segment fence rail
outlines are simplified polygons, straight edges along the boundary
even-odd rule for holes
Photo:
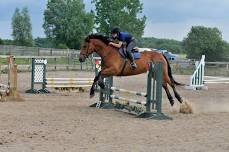
[[[69,49],[59,49],[49,48],[31,47],[20,46],[8,45],[0,45],[0,54],[3,55],[23,56],[56,56],[77,56],[75,55],[79,54],[79,50]]]
[[[82,63],[79,62],[78,57],[74,58],[63,56],[41,56],[43,57],[38,57],[40,58],[44,58],[48,60],[47,70],[80,70],[93,71],[95,67],[94,64],[94,60],[91,58],[87,59],[86,62]],[[16,56],[14,57],[15,63],[19,64],[18,65],[18,71],[31,71],[31,68],[32,58],[38,58],[37,56]],[[2,56],[0,56],[0,61],[2,65],[0,70],[2,71],[6,71],[7,69],[7,61],[5,58],[6,56],[4,55]]]

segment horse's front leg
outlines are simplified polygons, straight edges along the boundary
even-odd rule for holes
[[[98,80],[100,79],[101,75],[101,70],[98,74],[98,75],[95,76],[93,83],[90,90],[90,98],[94,97],[95,93],[95,86]]]
[[[107,68],[102,70],[101,73],[101,74],[98,81],[98,85],[103,89],[105,88],[104,79],[105,78],[112,76],[116,75],[115,74],[115,71],[118,71],[113,67],[109,68]]]
[[[105,78],[111,76],[113,76],[116,69],[112,67],[113,68],[106,68],[102,69],[94,79],[94,81],[91,88],[90,92],[90,96],[91,98],[94,97],[95,93],[95,86],[98,80],[98,85],[103,89],[105,88],[104,79]]]

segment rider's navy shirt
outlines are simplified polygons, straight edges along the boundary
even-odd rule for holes
[[[130,34],[126,32],[120,32],[118,39],[120,41],[126,42],[128,45],[130,43],[133,38],[134,37]]]

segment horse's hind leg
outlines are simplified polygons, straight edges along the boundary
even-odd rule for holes
[[[168,98],[171,105],[172,107],[174,104],[174,100],[168,88],[167,83],[164,82],[163,85],[163,87],[166,93]]]
[[[175,84],[171,83],[170,85],[172,88],[175,96],[180,103],[184,102],[183,101],[182,97],[180,96],[176,89]]]

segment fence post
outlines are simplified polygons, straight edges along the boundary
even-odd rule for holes
[[[162,112],[161,108],[162,104],[162,82],[163,84],[162,80],[163,81],[162,77],[163,77],[162,62],[161,62],[157,64],[156,69],[156,73],[155,71],[156,75],[156,107],[157,113],[161,114]]]
[[[108,96],[108,100],[111,105],[113,101],[112,99],[111,96],[112,95],[114,91],[112,90],[111,89],[112,85],[113,87],[113,76],[112,76],[108,78],[107,77],[108,84],[107,82]]]
[[[149,65],[149,69],[147,77],[147,90],[146,105],[146,112],[151,112],[152,104],[152,76],[153,66],[151,62]]]
[[[46,92],[49,93],[49,91],[47,91],[46,86],[46,65],[44,65],[43,68],[43,77],[42,90],[43,91],[46,93]]]
[[[8,59],[8,81],[9,93],[9,97],[13,100],[20,101],[24,101],[24,99],[19,95],[17,85],[17,81],[18,77],[17,72],[17,65],[13,63],[15,63],[15,59],[14,56],[10,56]]]
[[[82,71],[83,67],[83,63],[80,63],[80,68]]]
[[[11,92],[13,97],[15,98],[16,97],[18,92],[17,91],[17,76],[18,78],[17,73],[17,65],[13,64],[15,65],[11,65],[13,66],[12,69],[11,77],[10,82],[11,80],[10,92]]]
[[[57,58],[54,58],[54,66],[55,64],[54,68],[55,72],[57,69],[57,65],[56,67],[57,62]]]
[[[38,46],[38,56],[40,56],[40,48]]]

